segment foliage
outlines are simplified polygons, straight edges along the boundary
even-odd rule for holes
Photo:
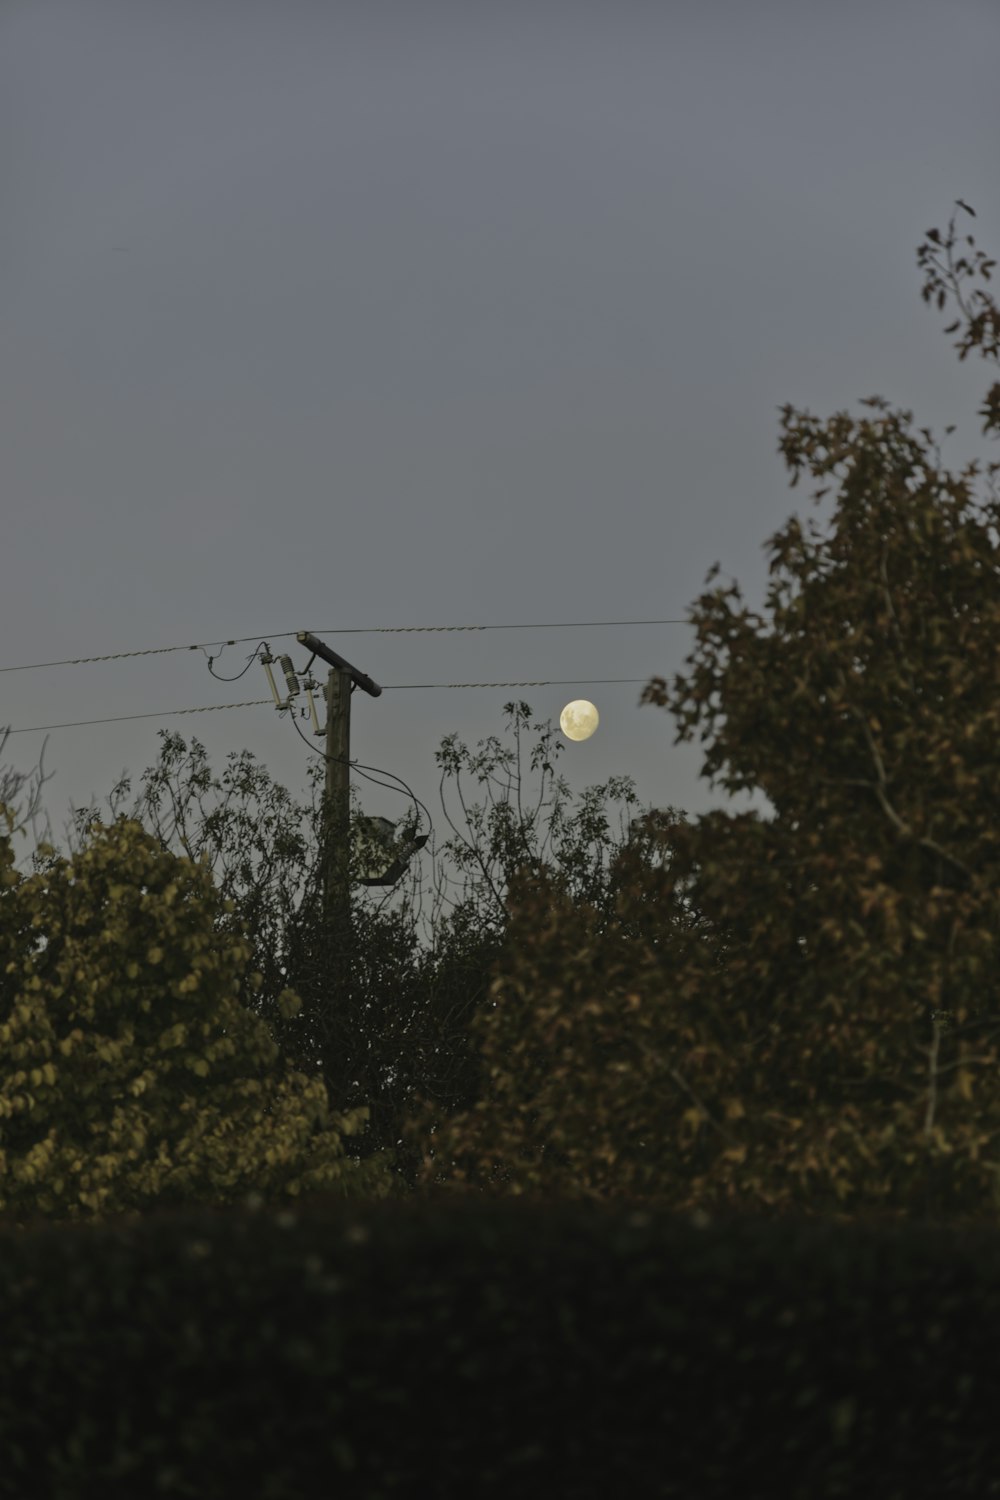
[[[804,469],[838,496],[829,532],[793,519],[771,539],[766,618],[744,607],[738,586],[706,590],[692,609],[696,645],[672,685],[655,678],[642,697],[673,712],[679,741],[706,743],[703,775],[728,792],[764,792],[774,814],[712,812],[664,831],[665,864],[639,882],[664,917],[681,897],[717,937],[709,943],[674,925],[658,948],[643,935],[629,944],[616,930],[597,940],[588,914],[542,882],[526,886],[512,906],[511,936],[493,988],[499,1005],[477,1023],[494,1098],[453,1119],[423,1156],[422,1181],[604,1196],[628,1192],[683,1206],[726,1202],[770,1211],[995,1216],[1000,1203],[1000,1094],[995,1087],[1000,1019],[995,943],[1000,919],[1000,676],[1000,501],[973,499],[974,463],[956,477],[942,467],[931,433],[875,396],[859,421],[842,412],[825,422],[785,406],[780,447],[795,483]],[[950,285],[967,323],[965,343],[997,359],[998,311],[982,291],[973,302],[958,284],[974,263],[953,260],[954,218],[945,237],[930,233],[946,262],[923,258],[939,307]],[[1000,431],[999,385],[983,407],[987,430]],[[635,891],[619,901],[622,921],[636,920]],[[987,281],[993,262],[975,262]]]
[[[32,857],[33,869],[44,867],[47,861],[38,851],[42,843],[51,843],[51,825],[46,815],[45,840],[39,840],[36,827],[36,819],[41,809],[41,789],[54,773],[44,774],[42,767],[47,736],[39,760],[36,783],[32,786],[27,809],[23,815],[18,816],[12,810],[8,824],[9,832],[26,836],[27,824],[31,825],[35,848]],[[20,794],[24,786],[31,783],[33,772],[30,776],[7,767],[0,775],[0,806],[6,806],[9,811],[16,806],[15,800]],[[0,736],[0,756],[5,749],[11,732],[7,727]]]
[[[220,899],[213,920],[217,932],[247,940],[253,951],[239,987],[240,1004],[266,1021],[288,1061],[306,1074],[321,1074],[329,1095],[345,1110],[370,1109],[367,1131],[347,1144],[360,1157],[396,1150],[402,1185],[413,1185],[418,1157],[403,1143],[402,1124],[418,1098],[430,1110],[430,1126],[479,1099],[485,1083],[479,1049],[468,1026],[489,1000],[490,971],[503,946],[507,917],[504,902],[508,881],[522,860],[537,867],[546,859],[575,898],[593,901],[606,921],[614,906],[613,852],[634,835],[635,788],[629,777],[614,777],[572,799],[568,784],[554,769],[562,747],[550,725],[534,722],[529,704],[505,704],[510,744],[493,735],[471,750],[449,734],[437,754],[442,812],[453,836],[430,849],[431,889],[421,857],[413,861],[408,882],[392,892],[356,887],[352,893],[350,942],[333,932],[324,916],[321,885],[323,854],[318,789],[322,765],[311,766],[312,807],[296,804],[247,751],[231,753],[221,780],[212,775],[203,746],[162,730],[159,764],[145,772],[143,788],[127,815],[119,809],[132,784],[122,776],[108,801],[112,820],[127,817],[148,826],[161,849],[205,862],[216,878]],[[292,987],[303,1003],[294,1018],[282,1014],[281,996]],[[95,812],[78,810],[70,839],[81,840]],[[618,832],[614,832],[608,804],[618,807]]]
[[[355,895],[345,989],[334,1002],[329,977],[338,970],[337,937],[325,930],[317,892],[305,906],[283,955],[313,1026],[314,1045],[330,1090],[349,1104],[357,1097],[372,1102],[370,1145],[397,1147],[405,1183],[412,1187],[418,1162],[402,1126],[420,1100],[431,1128],[480,1097],[485,1083],[478,1045],[469,1031],[472,1020],[489,1002],[490,971],[503,947],[507,920],[504,899],[508,883],[522,863],[538,867],[546,856],[554,863],[567,890],[589,892],[608,906],[609,853],[616,845],[605,807],[609,800],[620,804],[620,830],[637,798],[629,778],[611,778],[605,785],[586,789],[572,808],[570,786],[553,769],[561,747],[550,725],[533,723],[530,705],[509,703],[504,706],[513,745],[491,736],[471,751],[454,735],[446,736],[436,757],[441,773],[441,805],[454,837],[433,850],[435,865],[429,944],[419,943],[418,919],[422,888],[392,911]],[[524,745],[530,733],[536,737],[527,761],[538,778],[537,792],[528,797]],[[444,787],[452,781],[463,821],[459,824],[449,810]],[[482,800],[474,801],[462,785],[463,774],[474,779]]]
[[[616,846],[628,836],[632,809],[639,804],[633,779],[618,775],[584,790],[571,810],[571,790],[565,778],[556,774],[555,762],[564,747],[550,723],[533,723],[529,704],[509,702],[503,707],[514,745],[504,745],[496,735],[487,737],[472,751],[453,734],[445,737],[435,757],[441,770],[440,801],[453,837],[442,847],[463,881],[462,900],[453,903],[453,922],[463,926],[475,912],[475,925],[502,934],[507,920],[504,898],[510,880],[518,871],[548,863],[575,898],[608,905],[608,870]],[[523,762],[523,742],[531,730],[537,737],[529,756],[530,771],[539,775],[537,796],[528,801]],[[445,795],[445,781],[453,779],[465,829],[452,819]],[[484,801],[469,802],[462,785],[463,772],[479,784]],[[607,813],[608,802],[620,806],[618,840],[612,836]],[[444,896],[439,882],[437,910]]]
[[[404,1128],[404,1139],[420,1157],[420,1186],[520,1194],[556,1193],[568,1198],[635,1199],[660,1194],[668,1175],[679,1170],[677,1142],[664,1134],[664,1077],[670,1054],[693,1047],[707,1030],[699,1005],[687,1004],[672,979],[697,949],[708,966],[718,962],[719,947],[668,878],[666,864],[652,865],[642,841],[657,841],[661,854],[683,821],[672,811],[647,820],[616,853],[608,884],[616,893],[614,914],[573,896],[551,868],[525,869],[513,878],[508,900],[509,927],[490,991],[492,1006],[481,1009],[469,1027],[480,1048],[487,1085],[470,1105],[439,1124],[419,1103]]]
[[[206,864],[165,852],[137,822],[121,818],[110,828],[94,823],[88,847],[25,878],[13,870],[13,814],[3,805],[8,831],[0,840],[0,1208],[6,1215],[75,1219],[143,1209],[155,1203],[232,1203],[253,1189],[267,1199],[327,1188],[351,1196],[385,1194],[390,1180],[390,1161],[378,1156],[363,1164],[345,1154],[344,1139],[363,1130],[365,1109],[332,1112],[322,1081],[289,1068],[266,1024],[243,1009],[238,996],[251,947],[236,934],[219,935],[220,899]],[[279,1001],[286,1016],[298,1009],[298,997],[287,987]]]
[[[278,1013],[276,1000],[289,981],[279,962],[282,936],[296,909],[296,903],[315,866],[314,842],[303,828],[303,820],[315,816],[315,810],[296,803],[247,750],[230,752],[221,779],[212,775],[202,743],[193,738],[189,749],[181,735],[161,729],[159,762],[145,771],[142,789],[127,814],[119,810],[132,780],[123,774],[107,800],[112,820],[125,816],[149,828],[161,848],[207,864],[220,896],[219,928],[247,938],[254,946],[248,973],[259,973],[263,978],[256,988],[246,980],[240,993],[245,1006],[263,1010],[273,1022]],[[85,833],[96,812],[87,807],[74,813],[75,829],[67,828],[71,849]]]

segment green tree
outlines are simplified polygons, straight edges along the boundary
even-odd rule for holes
[[[771,579],[763,616],[744,607],[739,587],[707,589],[692,608],[695,642],[686,671],[648,685],[642,699],[671,710],[679,742],[702,739],[705,777],[729,793],[765,793],[771,814],[713,812],[662,831],[669,858],[621,899],[621,918],[634,922],[649,898],[665,912],[679,898],[715,938],[708,942],[674,924],[668,941],[589,940],[586,914],[537,885],[513,906],[510,942],[494,984],[499,1006],[478,1024],[496,1099],[453,1119],[422,1166],[424,1181],[615,1196],[624,1191],[685,1207],[715,1203],[820,1213],[991,1217],[1000,1209],[1000,1096],[993,1084],[1000,1057],[1000,994],[996,966],[1000,895],[1000,588],[1000,509],[989,464],[989,498],[976,502],[974,462],[956,476],[944,469],[930,431],[876,397],[860,420],[842,412],[825,422],[785,406],[780,447],[795,483],[805,469],[819,482],[816,501],[835,488],[836,505],[828,530],[793,519],[769,541]],[[955,259],[955,217],[945,236],[933,230],[919,253],[926,300],[956,297],[966,329],[958,347],[997,361],[1000,315],[986,292],[964,286],[975,275],[987,281],[994,263],[981,254]],[[986,433],[1000,431],[1000,383],[982,407]]]
[[[290,982],[281,961],[282,940],[306,891],[315,887],[317,857],[311,829],[317,821],[315,775],[312,806],[295,803],[285,788],[273,782],[266,768],[257,765],[251,751],[230,752],[221,779],[212,773],[203,745],[194,737],[189,748],[181,735],[161,729],[159,761],[144,772],[142,786],[128,811],[122,807],[132,782],[124,772],[107,799],[110,819],[138,821],[152,833],[161,848],[208,865],[221,900],[215,918],[218,929],[246,938],[252,944],[252,956],[241,986],[241,1001],[273,1023],[280,1018],[278,998]],[[89,807],[77,810],[66,830],[70,850],[81,847],[98,809]]]
[[[626,834],[637,795],[629,777],[612,777],[602,786],[588,788],[575,800],[555,767],[561,747],[550,724],[534,722],[530,705],[510,702],[504,706],[511,743],[492,735],[470,750],[454,734],[445,737],[437,754],[442,812],[453,836],[431,850],[433,883],[425,916],[423,871],[418,864],[397,908],[386,911],[383,896],[355,890],[352,905],[352,944],[347,964],[348,994],[332,994],[333,952],[324,926],[318,881],[314,878],[281,950],[282,964],[303,999],[311,1043],[331,1093],[351,1104],[356,1100],[371,1101],[371,1129],[360,1151],[394,1147],[406,1186],[413,1186],[418,1160],[402,1128],[418,1099],[427,1104],[432,1126],[477,1099],[485,1086],[478,1046],[468,1026],[489,999],[491,967],[502,948],[507,920],[504,898],[508,882],[520,865],[551,861],[567,888],[610,904],[607,886],[613,848]],[[612,831],[608,803],[618,808],[618,834]]]
[[[366,1110],[332,1111],[323,1082],[288,1067],[266,1023],[248,1012],[238,998],[251,946],[237,935],[219,936],[220,899],[206,864],[166,852],[137,822],[122,818],[109,828],[94,823],[88,847],[25,878],[13,868],[14,814],[0,804],[8,830],[0,841],[0,1212],[21,1222],[27,1217],[85,1218],[173,1203],[229,1204],[253,1191],[270,1200],[326,1189],[352,1196],[386,1194],[391,1184],[391,1160],[378,1155],[363,1163],[345,1154],[345,1138],[363,1131]],[[288,988],[279,999],[284,1015],[294,1014],[299,998]]]
[[[128,818],[147,826],[160,848],[208,864],[221,896],[213,921],[218,932],[246,940],[253,950],[238,990],[241,1006],[266,1020],[286,1059],[303,1073],[321,1075],[330,1096],[346,1111],[369,1107],[368,1129],[346,1144],[360,1158],[394,1149],[401,1186],[413,1186],[419,1158],[404,1141],[401,1128],[418,1098],[427,1102],[435,1122],[476,1101],[485,1086],[478,1046],[468,1024],[489,1000],[490,968],[501,950],[507,921],[504,899],[508,880],[521,861],[548,861],[576,897],[593,899],[607,916],[615,902],[610,882],[614,850],[632,835],[637,796],[629,777],[614,777],[575,798],[555,769],[561,746],[551,725],[535,722],[527,703],[506,704],[507,741],[491,735],[471,750],[449,734],[437,754],[442,815],[452,837],[423,851],[395,891],[354,887],[352,899],[352,940],[347,964],[332,949],[321,911],[320,762],[311,766],[312,804],[296,804],[247,751],[231,753],[221,779],[213,776],[201,744],[161,730],[161,751],[128,812],[121,810],[132,784],[124,774],[107,800],[111,821]],[[83,841],[97,809],[82,809],[68,830],[71,844]],[[281,996],[292,987],[303,1004],[296,1016],[284,1015]],[[346,995],[330,979],[335,970],[349,975]]]
[[[417,1183],[424,1148],[420,1143],[456,1113],[475,1106],[493,1087],[482,1057],[478,1018],[497,1004],[491,992],[492,971],[508,943],[507,891],[522,870],[546,870],[572,900],[592,902],[598,926],[607,922],[614,908],[616,853],[630,843],[638,848],[635,783],[629,776],[615,776],[574,796],[555,766],[563,747],[550,723],[534,721],[530,704],[505,703],[508,743],[493,734],[470,749],[453,734],[445,737],[437,754],[442,812],[453,836],[443,843],[434,891],[431,945],[420,954],[417,985],[434,1009],[434,1027],[422,1039],[422,1051],[409,1054],[405,1091],[399,1095],[393,1118],[397,1144],[408,1165],[408,1182]]]
[[[685,1094],[688,1116],[698,1100],[679,1073],[678,1055],[696,1051],[708,1027],[696,996],[685,1005],[683,984],[676,981],[695,952],[717,966],[720,946],[683,894],[673,887],[664,855],[683,819],[672,810],[637,821],[614,857],[602,897],[612,892],[614,908],[576,896],[551,866],[526,867],[512,876],[507,901],[509,918],[488,999],[469,1025],[484,1082],[467,1106],[442,1121],[420,1100],[404,1127],[404,1139],[420,1161],[417,1181],[423,1190],[455,1189],[517,1194],[554,1192],[571,1197],[632,1200],[660,1195],[677,1159],[677,1142],[664,1134],[664,1079],[672,1075]],[[673,991],[672,1004],[664,1005],[662,996]]]

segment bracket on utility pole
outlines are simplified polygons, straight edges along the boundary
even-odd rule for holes
[[[308,631],[297,632],[297,640],[313,653],[313,657],[319,656],[333,668],[348,673],[352,682],[374,697],[381,696],[382,688],[369,677],[353,666]]]

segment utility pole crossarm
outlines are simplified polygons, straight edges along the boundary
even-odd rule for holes
[[[308,631],[299,631],[296,637],[300,644],[334,668],[348,673],[352,682],[374,698],[382,694],[382,687],[339,655]]]

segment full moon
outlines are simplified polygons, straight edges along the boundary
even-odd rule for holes
[[[563,708],[560,715],[560,726],[564,734],[571,740],[580,741],[588,739],[597,729],[599,722],[599,715],[595,706],[587,700],[574,700]]]

